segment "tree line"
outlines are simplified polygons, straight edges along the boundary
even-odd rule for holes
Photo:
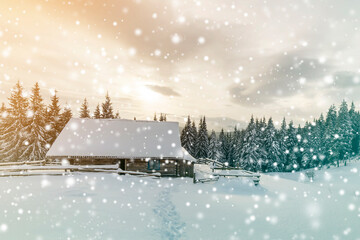
[[[286,119],[284,118],[279,129],[275,128],[272,118],[266,119],[256,119],[252,116],[247,127],[244,129],[240,130],[235,127],[233,132],[226,132],[222,129],[218,136],[213,130],[209,135],[208,133],[205,116],[200,119],[198,130],[195,123],[189,116],[185,125],[181,133],[181,142],[183,147],[193,156],[197,158],[208,158],[227,163],[233,167],[240,167],[247,170],[254,171],[268,172],[281,171],[296,171],[309,168],[320,167],[331,164],[339,166],[342,160],[346,165],[346,160],[351,157],[359,154],[359,148],[360,116],[359,112],[355,110],[355,106],[353,102],[349,110],[347,101],[342,101],[338,111],[334,105],[330,106],[325,118],[322,114],[311,122],[307,121],[303,127],[299,126],[296,128],[291,120],[287,125]]]
[[[23,161],[34,161],[44,159],[47,152],[65,126],[73,115],[69,105],[61,109],[59,98],[56,92],[51,97],[49,105],[44,104],[44,100],[40,93],[40,88],[37,82],[33,87],[28,98],[24,89],[19,80],[11,91],[10,97],[8,99],[8,107],[4,102],[0,109],[0,161],[8,162]],[[79,118],[109,119],[120,119],[119,111],[114,114],[111,98],[107,92],[104,103],[97,105],[92,115],[86,97],[80,107]],[[166,121],[166,114],[160,113],[159,119],[156,113],[154,115],[154,121]]]
[[[307,123],[303,126],[295,127],[291,120],[288,124],[284,118],[279,129],[275,128],[272,118],[255,119],[252,116],[246,129],[235,129],[229,133],[222,130],[218,135],[214,131],[208,132],[206,118],[202,117],[197,128],[195,121],[188,116],[185,126],[181,132],[181,142],[183,147],[193,156],[197,158],[209,158],[225,162],[234,167],[241,167],[248,170],[265,172],[274,171],[290,171],[322,166],[330,164],[339,165],[341,161],[346,162],[352,156],[359,155],[359,141],[360,115],[352,102],[350,109],[344,100],[338,110],[333,104],[329,109],[325,118],[322,113],[319,118]],[[26,96],[25,91],[18,81],[11,91],[7,107],[4,102],[0,110],[0,161],[31,161],[44,159],[46,153],[59,134],[73,115],[69,106],[61,107],[56,91],[51,97],[49,105],[45,105],[37,82],[32,89],[30,96]],[[114,114],[113,108],[110,96],[106,94],[104,103],[97,105],[92,115],[86,98],[80,107],[79,118],[113,119],[120,118],[119,113]],[[161,113],[159,118],[155,112],[153,121],[167,121],[166,114]]]

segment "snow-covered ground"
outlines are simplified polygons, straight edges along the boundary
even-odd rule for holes
[[[312,183],[301,173],[286,173],[266,175],[261,176],[260,186],[256,187],[249,180],[221,178],[219,182],[199,184],[194,185],[191,179],[176,179],[128,176],[121,176],[103,173],[74,173],[74,175],[56,176],[0,177],[0,239],[52,239],[72,239],[76,240],[91,239],[242,239],[360,239],[360,163],[350,163],[349,166],[318,171]]]

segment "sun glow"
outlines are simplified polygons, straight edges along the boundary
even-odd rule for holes
[[[149,87],[144,86],[140,86],[138,89],[138,92],[139,98],[146,102],[148,102],[152,103],[156,102],[160,100],[160,94],[157,93],[148,88]]]

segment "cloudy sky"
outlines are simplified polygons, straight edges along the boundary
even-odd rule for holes
[[[0,100],[5,102],[11,88],[19,79],[28,90],[37,81],[41,84],[46,101],[55,88],[64,106],[67,102],[76,112],[85,96],[93,107],[102,101],[107,90],[122,117],[144,119],[152,116],[154,112],[166,112],[171,120],[181,120],[189,114],[195,117],[205,114],[212,124],[224,125],[244,122],[253,114],[258,117],[271,116],[278,122],[284,116],[298,123],[316,117],[333,103],[338,105],[343,98],[360,105],[360,36],[359,31],[360,1],[350,0],[282,0],[260,1],[246,0],[230,1],[226,0],[198,1],[174,0],[67,0],[5,0],[0,2]]]

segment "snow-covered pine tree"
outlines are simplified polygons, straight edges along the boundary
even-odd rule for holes
[[[314,167],[316,165],[312,156],[314,153],[314,149],[316,149],[317,148],[315,139],[313,137],[313,124],[307,121],[306,122],[301,132],[301,137],[300,141],[298,138],[299,143],[298,145],[299,151],[301,154],[300,168],[301,168],[305,169]]]
[[[218,160],[219,154],[219,146],[216,134],[214,130],[213,129],[209,137],[208,157],[208,158],[214,160]]]
[[[101,117],[100,105],[98,104],[96,108],[95,109],[94,114],[93,118],[94,116],[94,119],[100,119]]]
[[[191,136],[193,136],[193,138],[191,142],[192,145],[190,154],[194,157],[196,157],[197,149],[196,151],[197,145],[196,147],[197,141],[197,130],[195,121],[192,122],[191,131]]]
[[[202,122],[202,118],[200,118],[198,131],[196,133],[195,145],[194,150],[195,157],[200,158],[199,149],[199,133],[201,128]]]
[[[256,139],[255,137],[258,146],[257,150],[258,152],[257,167],[257,171],[265,171],[266,166],[267,168],[267,162],[266,164],[267,158],[267,151],[265,148],[265,137],[264,133],[266,128],[266,121],[264,116],[261,120],[256,119]]]
[[[90,118],[90,114],[89,105],[87,99],[85,98],[81,106],[80,111],[80,118]]]
[[[344,161],[344,162],[346,166],[346,160],[351,156],[352,146],[353,132],[351,120],[350,118],[347,104],[345,100],[343,100],[340,106],[338,116],[337,123],[336,128],[337,126],[337,134],[334,138],[338,138],[336,142],[336,150],[338,153],[338,157],[337,164],[339,167],[339,162],[340,160]]]
[[[106,99],[104,103],[102,105],[102,111],[101,118],[106,119],[114,119],[113,109],[111,99],[108,93],[106,95]]]
[[[36,83],[32,90],[32,93],[30,97],[30,101],[28,118],[26,122],[25,132],[27,137],[25,142],[25,146],[24,150],[21,155],[20,158],[27,161],[36,161],[44,159],[47,151],[46,145],[47,143],[45,127],[45,107],[43,103],[43,100],[40,93],[40,88],[38,83]]]
[[[264,132],[264,146],[267,152],[266,164],[264,168],[263,167],[263,171],[268,172],[272,172],[277,171],[279,170],[278,166],[282,163],[281,156],[282,158],[282,153],[280,147],[279,140],[275,137],[277,136],[275,126],[274,126],[272,118],[270,117]]]
[[[286,155],[285,170],[286,171],[298,170],[299,169],[296,157],[297,147],[298,140],[297,139],[297,134],[296,130],[293,125],[293,123],[291,120],[288,126],[287,132],[286,147],[286,152],[285,150]]]
[[[325,138],[325,131],[326,125],[325,120],[323,114],[321,114],[319,118],[316,122],[316,125],[314,131],[315,137],[316,137],[318,142],[317,145],[318,149],[314,152],[317,152],[317,158],[318,166],[322,166],[324,163],[325,157],[326,157]]]
[[[25,147],[24,143],[26,139],[26,134],[25,129],[27,118],[28,103],[28,99],[24,97],[23,92],[23,88],[19,81],[18,81],[14,89],[11,90],[11,94],[9,98],[9,103],[8,116],[4,120],[2,124],[2,133],[0,141],[1,145],[0,153],[1,157],[1,161],[20,161],[19,157],[20,157]]]
[[[156,121],[157,121],[157,116],[155,111],[153,120]]]
[[[261,156],[259,156],[259,145],[255,120],[254,119],[252,115],[251,118],[244,135],[244,139],[243,146],[241,152],[240,167],[247,170],[253,171],[257,171],[258,169],[258,162]]]
[[[337,156],[336,155],[337,151],[336,153],[335,147],[337,139],[336,136],[337,114],[336,109],[334,105],[331,105],[327,113],[326,120],[325,132],[324,136],[325,144],[325,155],[324,164],[332,163],[339,157]]]
[[[48,110],[46,113],[47,117],[46,124],[47,125],[46,130],[47,130],[46,135],[47,143],[51,145],[56,139],[58,135],[61,131],[62,129],[60,125],[60,115],[61,107],[60,109],[59,99],[57,95],[57,94],[56,90],[54,94],[51,98],[51,103],[48,108]]]
[[[209,145],[209,139],[206,121],[205,115],[200,121],[198,136],[197,141],[197,157],[200,158],[206,158],[208,157]]]
[[[280,129],[279,130],[277,133],[277,139],[279,143],[280,153],[280,161],[277,165],[279,171],[284,171],[285,169],[286,158],[287,146],[287,138],[288,140],[287,133],[287,125],[286,120],[287,119],[283,118]]]
[[[303,142],[304,138],[304,131],[299,124],[297,129],[296,130],[296,136],[297,142],[294,149],[297,165],[296,163],[297,168],[293,170],[298,170],[302,169],[303,163],[302,165],[303,160],[304,148]],[[308,159],[305,160],[308,161]]]
[[[233,166],[235,167],[239,167],[240,165],[240,159],[241,155],[240,151],[242,147],[242,143],[243,131],[239,131],[235,125],[234,132],[232,138],[232,150]]]
[[[352,155],[356,155],[359,154],[360,136],[359,134],[360,130],[360,123],[359,112],[356,111],[354,102],[352,102],[351,105],[349,112],[350,120],[351,118],[352,130],[352,136],[353,134],[352,143]]]
[[[187,121],[184,127],[181,132],[181,141],[182,147],[184,147],[191,155],[193,152],[193,150],[195,137],[193,134],[190,116],[188,116]],[[154,119],[156,119],[156,114],[155,117]]]
[[[219,155],[218,159],[219,161],[224,163],[228,163],[229,147],[230,149],[228,138],[225,133],[223,129],[222,129],[219,135],[219,143],[218,141],[219,147]]]
[[[60,119],[60,124],[61,130],[63,129],[70,120],[72,117],[72,112],[70,107],[68,106],[67,105],[64,109],[64,112],[61,114]]]

